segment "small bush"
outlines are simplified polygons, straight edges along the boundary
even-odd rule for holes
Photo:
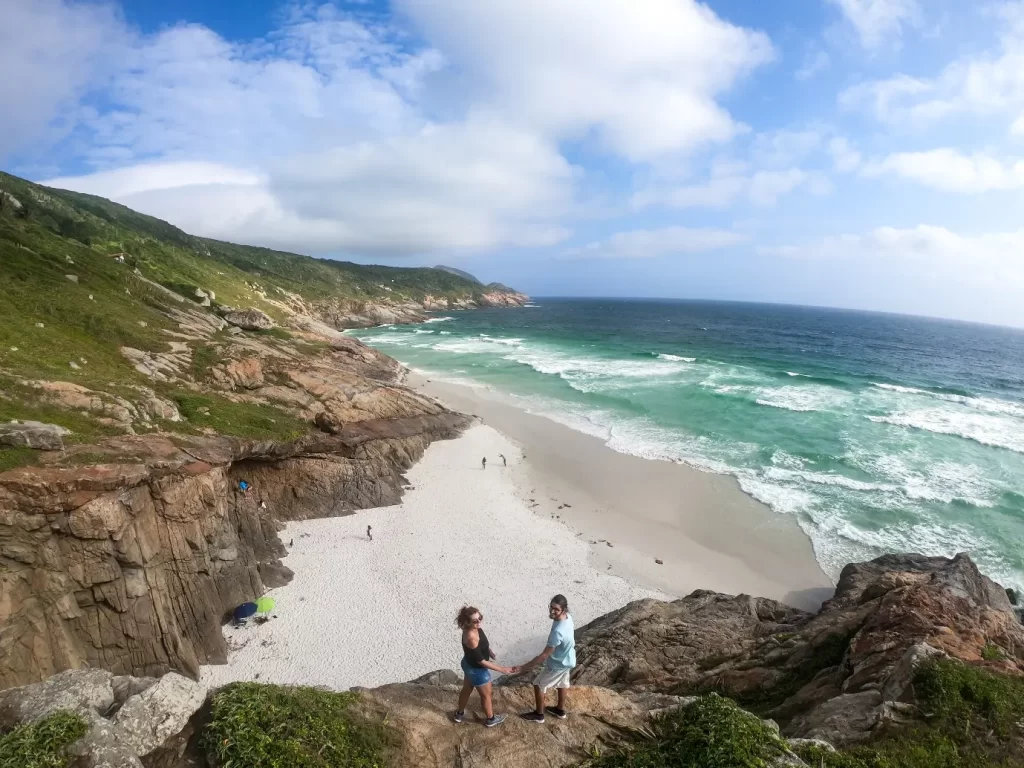
[[[33,465],[37,463],[39,458],[39,452],[33,449],[21,447],[16,447],[6,448],[0,448],[0,473],[20,467]]]
[[[1024,714],[1024,680],[969,666],[953,660],[946,659],[923,664],[915,676],[915,690],[927,724],[912,728],[892,731],[872,744],[837,753],[831,753],[812,746],[799,748],[797,752],[809,765],[826,768],[1020,768],[1023,764],[1018,753],[1019,722]]]
[[[201,395],[189,392],[176,391],[170,394],[181,414],[193,427],[209,427],[221,434],[247,438],[288,440],[297,438],[310,429],[306,423],[273,406],[247,403],[238,403],[212,395]],[[181,431],[181,425],[176,425],[176,431]]]
[[[1002,660],[1005,656],[1004,652],[999,646],[992,644],[988,644],[983,649],[981,655],[984,660],[989,661],[997,661]]]
[[[755,716],[743,711],[733,701],[710,693],[688,708],[665,714],[652,721],[652,738],[629,743],[584,763],[587,768],[765,768],[786,751],[784,743],[774,731]]]
[[[60,711],[37,723],[20,727],[0,737],[0,768],[67,768],[72,762],[65,749],[86,734],[88,728],[86,722],[78,715],[70,712]]]
[[[358,699],[358,694],[334,692],[305,687],[287,687],[249,683],[237,683],[225,687],[214,696],[211,721],[203,735],[203,746],[211,766],[222,768],[383,768],[392,739],[390,732],[382,725],[369,722],[355,715],[350,709]]]

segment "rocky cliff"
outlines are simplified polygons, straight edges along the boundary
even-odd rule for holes
[[[50,189],[0,173],[0,193],[13,204],[0,207],[0,659],[0,689],[82,666],[100,667],[121,674],[196,673],[200,664],[225,659],[220,627],[227,610],[288,579],[277,531],[284,520],[342,514],[399,501],[403,473],[433,440],[456,436],[468,419],[402,386],[405,371],[397,362],[340,333],[340,329],[425,320],[427,312],[523,305],[526,296],[434,269],[404,269],[351,264],[193,237],[168,224],[97,197]]]
[[[514,717],[533,706],[532,691],[525,680],[509,679],[494,689],[495,710],[511,716],[501,728],[485,729],[474,698],[465,725],[453,726],[450,715],[461,684],[458,674],[443,669],[411,682],[357,690],[356,706],[338,711],[347,729],[383,728],[393,735],[374,763],[401,768],[563,766],[678,766],[682,768],[896,768],[977,768],[1019,765],[1024,753],[1024,630],[1003,589],[979,573],[966,554],[952,559],[893,554],[871,562],[846,566],[834,597],[813,615],[765,599],[699,591],[675,602],[638,601],[577,629],[579,665],[573,676],[569,718],[538,725]],[[205,765],[200,737],[212,717],[199,711],[205,691],[174,674],[157,680],[118,677],[96,669],[64,673],[42,683],[0,693],[0,730],[37,721],[62,708],[83,715],[89,732],[71,747],[87,766],[161,765],[176,768]],[[288,698],[288,689],[247,684],[246,712],[261,705],[260,688]],[[311,741],[293,754],[346,747],[325,742],[322,731],[314,729]],[[214,723],[227,740],[245,737],[231,718]],[[258,714],[262,729],[274,724],[274,709]],[[282,754],[264,739],[252,748]],[[112,732],[139,734],[112,742]]]
[[[212,434],[157,433],[111,437],[43,454],[40,464],[0,473],[0,604],[0,688],[36,680],[63,669],[91,665],[123,674],[159,675],[171,670],[195,675],[199,664],[224,660],[226,651],[220,628],[227,610],[290,578],[278,559],[285,552],[276,532],[285,520],[345,514],[357,509],[397,503],[401,495],[402,475],[432,440],[453,437],[468,423],[466,418],[397,385],[395,363],[345,338],[317,360],[292,370],[287,359],[269,353],[236,359],[229,355],[254,350],[225,344],[224,358],[209,370],[207,386],[254,408],[272,402],[319,428],[289,440],[228,437]],[[128,401],[116,412],[105,398],[72,390],[73,396],[95,402],[128,429],[142,425],[131,418],[139,410]],[[246,494],[237,489],[242,478],[252,487]]]

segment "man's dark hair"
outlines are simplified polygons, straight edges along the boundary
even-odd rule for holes
[[[566,598],[564,595],[558,594],[551,599],[550,602],[551,605],[557,605],[562,612],[568,612],[568,603]]]

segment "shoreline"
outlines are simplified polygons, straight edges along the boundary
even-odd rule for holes
[[[589,560],[595,568],[612,572],[638,585],[679,597],[698,589],[771,598],[803,610],[816,610],[835,588],[815,558],[810,539],[793,518],[778,514],[742,491],[733,477],[703,472],[685,465],[636,457],[614,451],[599,439],[519,408],[512,397],[490,390],[427,378],[423,374],[411,372],[405,384],[440,401],[454,410],[475,416],[515,442],[526,456],[522,465],[512,468],[520,500],[536,514],[561,522],[584,535],[591,547]]]

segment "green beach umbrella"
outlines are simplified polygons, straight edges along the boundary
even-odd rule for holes
[[[257,612],[262,614],[264,613],[268,613],[273,610],[276,604],[274,599],[267,597],[262,597],[256,600]]]

